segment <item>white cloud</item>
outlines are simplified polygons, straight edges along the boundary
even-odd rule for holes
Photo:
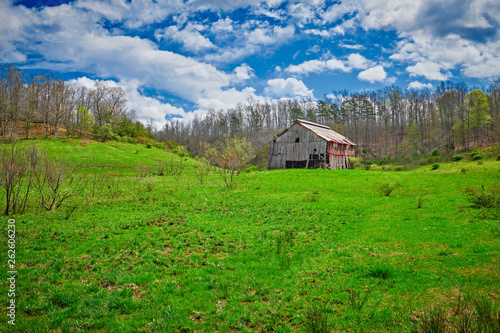
[[[350,67],[357,69],[366,69],[370,64],[370,62],[363,56],[357,53],[354,53],[349,55],[348,59],[348,63]]]
[[[246,31],[244,33],[247,39],[247,42],[256,45],[269,45],[278,43],[282,43],[288,40],[294,36],[295,32],[295,27],[290,25],[284,27],[276,26],[269,28],[257,28],[250,32]]]
[[[430,83],[422,83],[418,81],[413,81],[408,85],[408,89],[417,89],[417,90],[426,88],[431,89],[433,88],[433,85]]]
[[[407,66],[406,71],[410,73],[410,76],[422,76],[429,80],[436,80],[443,81],[449,78],[450,74],[443,74],[441,71],[442,67],[438,64],[433,62],[426,61],[424,62],[419,62],[412,66]]]
[[[340,26],[336,26],[327,30],[314,29],[310,29],[304,30],[304,33],[311,35],[319,36],[328,39],[338,35],[343,35],[345,34],[345,30]]]
[[[300,80],[294,78],[290,78],[284,79],[278,78],[280,79],[272,79],[267,81],[267,86],[264,90],[265,94],[271,97],[278,98],[283,98],[287,97],[292,98],[314,98],[313,91],[308,89],[306,85]]]
[[[233,21],[229,18],[224,18],[226,19],[220,19],[212,24],[211,30],[213,33],[230,32],[234,30],[232,25]]]
[[[385,71],[383,66],[379,65],[374,67],[373,67],[359,73],[358,75],[358,79],[372,83],[377,82],[385,82],[383,81],[387,79],[387,74]]]
[[[236,78],[235,81],[240,82],[245,81],[255,76],[254,71],[248,64],[244,63],[233,70],[233,72]]]
[[[215,45],[207,38],[203,36],[200,32],[206,28],[204,26],[197,24],[188,23],[185,28],[181,30],[176,26],[171,26],[164,29],[155,32],[155,38],[160,39],[172,40],[179,43],[182,43],[185,50],[194,52],[198,52],[202,50],[215,48]]]
[[[234,88],[232,88],[225,90],[215,90],[201,98],[198,99],[197,103],[199,108],[196,112],[201,114],[206,113],[208,109],[213,109],[217,110],[222,109],[228,110],[227,109],[235,107],[238,103],[242,103],[246,101],[250,96],[254,99],[259,101],[263,101],[263,98],[255,95],[255,89],[251,87],[247,87],[240,91]]]
[[[398,61],[409,61],[414,64],[408,68],[412,75],[420,75],[433,80],[444,80],[451,76],[447,70],[454,69],[460,69],[466,76],[478,78],[490,78],[500,75],[498,65],[500,58],[499,28],[494,18],[500,17],[500,6],[496,0],[470,0],[464,1],[458,0],[436,1],[416,0],[406,1],[394,0],[364,1],[359,7],[358,19],[365,30],[374,29],[396,30],[399,36],[404,38],[398,45],[396,53],[389,58]],[[426,66],[431,63],[440,65]]]
[[[343,64],[345,63],[337,59],[333,58],[328,60],[312,60],[304,62],[298,65],[291,65],[287,68],[285,70],[290,73],[297,74],[321,73],[327,70],[333,71],[338,70],[342,70],[340,71],[347,72],[351,70]]]
[[[340,42],[339,45],[340,47],[349,49],[364,50],[366,49],[366,47],[362,45],[358,44],[345,44],[342,42]]]

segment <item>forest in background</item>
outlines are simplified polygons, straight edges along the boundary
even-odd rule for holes
[[[150,122],[143,124],[136,119],[134,110],[127,109],[125,92],[119,87],[111,87],[98,80],[91,89],[67,82],[50,73],[43,75],[28,75],[17,67],[4,65],[0,70],[0,136],[7,138],[30,138],[30,133],[41,127],[45,137],[61,135],[61,127],[67,136],[92,136],[100,141],[113,140],[135,142],[139,138],[149,138],[161,142],[169,141],[184,145],[194,155],[202,155],[208,146],[221,141],[225,136],[245,138],[254,145],[262,163],[267,157],[267,144],[278,134],[289,126],[297,119],[304,119],[327,125],[357,143],[357,155],[375,159],[384,156],[418,156],[428,153],[436,147],[448,152],[495,144],[500,139],[500,78],[493,82],[485,91],[469,88],[466,83],[443,82],[435,89],[418,89],[403,90],[395,84],[379,90],[357,92],[335,91],[322,101],[284,99],[260,101],[250,98],[245,102],[226,110],[210,110],[204,115],[198,114],[190,121],[174,118],[158,129]]]

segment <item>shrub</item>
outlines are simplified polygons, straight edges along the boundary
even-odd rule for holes
[[[441,156],[441,153],[439,149],[437,148],[433,150],[431,154],[433,157],[437,157]]]
[[[378,163],[381,166],[387,164],[390,160],[390,156],[384,156],[382,160]]]
[[[396,168],[395,166],[395,171],[403,171],[404,169],[404,167],[402,166],[397,166]]]
[[[461,154],[456,154],[458,155],[455,155],[452,157],[453,161],[459,161],[463,159],[465,157]]]
[[[469,187],[465,189],[465,193],[468,198],[468,202],[470,203],[472,208],[500,208],[500,188],[494,185],[488,189],[485,189],[484,185],[482,185],[481,188]]]
[[[431,170],[435,170],[439,168],[439,164],[438,163],[434,163],[433,165],[432,163]]]
[[[151,143],[147,143],[146,146],[146,148],[151,149],[152,148],[152,144]]]
[[[384,279],[384,280],[390,278],[393,274],[393,270],[391,267],[378,264],[373,267],[371,267],[368,271],[366,275],[369,277]]]
[[[469,155],[473,161],[483,159],[483,157],[484,157],[482,153],[478,152],[473,152],[469,154]]]
[[[136,137],[137,141],[142,144],[151,143],[151,144],[154,143],[154,140],[144,137],[140,136]]]
[[[397,188],[401,186],[400,184],[381,183],[380,183],[376,186],[378,187],[378,191],[384,195],[385,196],[390,196],[391,193]]]
[[[358,158],[353,157],[349,157],[350,166],[353,170],[354,169],[360,166],[360,159]]]

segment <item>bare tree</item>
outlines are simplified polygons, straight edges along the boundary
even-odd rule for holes
[[[244,138],[232,137],[233,138],[226,137],[223,143],[221,153],[219,159],[218,164],[222,169],[225,183],[227,187],[231,189],[234,188],[234,184],[235,176],[246,167],[247,164],[254,155],[254,149],[250,143]]]
[[[24,212],[34,180],[34,172],[38,165],[40,154],[39,150],[33,146],[27,149],[21,147],[15,141],[11,144],[5,144],[0,147],[0,186],[5,192],[5,198],[6,202],[5,206],[4,215],[6,215]]]
[[[86,185],[85,179],[83,175],[75,175],[74,171],[75,169],[60,162],[51,160],[45,156],[40,167],[35,169],[35,187],[40,197],[40,204],[47,210],[53,210],[59,208],[65,200],[78,195],[82,193]]]

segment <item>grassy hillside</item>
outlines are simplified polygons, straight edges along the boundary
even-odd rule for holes
[[[196,161],[182,157],[186,169],[180,176],[138,177],[142,164],[157,169],[158,160],[179,162],[181,158],[158,149],[137,145],[55,140],[44,140],[37,143],[53,157],[82,166],[80,170],[96,183],[56,212],[41,211],[32,203],[28,212],[14,217],[17,225],[18,309],[17,332],[90,332],[244,331],[281,332],[310,331],[323,325],[334,331],[410,332],[421,328],[422,321],[433,306],[443,309],[445,317],[459,317],[461,307],[472,308],[474,299],[481,298],[493,304],[500,296],[500,225],[498,221],[481,217],[480,210],[471,208],[464,191],[468,188],[490,187],[500,183],[500,161],[442,163],[437,171],[428,166],[400,172],[353,170],[280,170],[244,173],[238,175],[236,189],[226,190],[221,174],[211,174],[202,186],[195,175]],[[9,327],[3,319],[0,324],[1,331],[8,331]],[[388,187],[395,187],[388,197],[381,192]],[[0,300],[7,305],[7,293],[5,289]],[[0,275],[5,282],[7,268]]]

